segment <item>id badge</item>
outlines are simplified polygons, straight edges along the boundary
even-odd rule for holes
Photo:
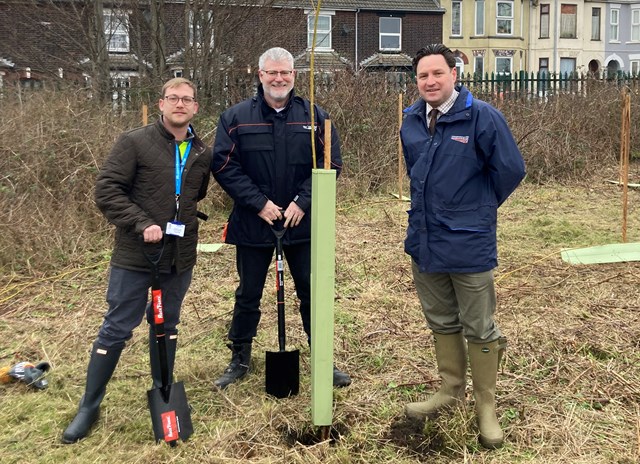
[[[179,237],[184,237],[185,229],[185,225],[182,223],[175,221],[177,222],[168,222],[166,228],[166,233],[167,235],[171,235]]]

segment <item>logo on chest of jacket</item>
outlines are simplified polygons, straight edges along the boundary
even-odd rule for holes
[[[465,144],[467,144],[469,140],[469,136],[457,136],[453,135],[455,136],[451,136],[451,140],[454,141]]]

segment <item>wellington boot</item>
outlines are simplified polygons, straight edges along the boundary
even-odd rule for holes
[[[244,377],[248,373],[250,364],[252,343],[244,343],[242,344],[229,344],[227,345],[232,352],[232,357],[228,366],[220,377],[214,382],[214,386],[223,390],[229,385]]]
[[[506,339],[503,337],[492,342],[479,344],[469,343],[469,355],[477,420],[479,428],[479,440],[482,446],[489,449],[499,448],[503,444],[504,436],[496,415],[495,396],[496,384],[499,359],[506,346]]]
[[[74,443],[86,437],[89,433],[91,428],[99,418],[100,412],[100,405],[106,392],[106,386],[110,379],[114,371],[120,357],[124,345],[110,348],[104,347],[95,342],[93,346],[90,360],[87,371],[87,377],[85,391],[80,403],[78,411],[75,417],[63,433],[62,442],[66,444]]]
[[[149,353],[151,370],[153,382],[152,388],[160,388],[162,385],[160,362],[157,339],[155,331],[152,326],[149,329]],[[166,341],[167,359],[167,365],[169,374],[168,379],[169,383],[173,383],[173,373],[174,369],[177,345],[177,334],[167,334],[168,337]]]
[[[434,333],[436,359],[441,382],[439,390],[426,401],[410,403],[405,406],[405,413],[408,418],[422,421],[435,417],[442,409],[464,404],[465,395],[467,360],[465,342],[462,332],[452,334],[442,334]]]
[[[350,385],[352,381],[350,376],[345,372],[338,369],[334,364],[333,369],[333,386],[338,388],[345,387]]]

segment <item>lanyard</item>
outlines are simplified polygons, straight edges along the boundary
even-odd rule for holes
[[[182,178],[182,174],[188,158],[190,152],[191,146],[191,139],[184,150],[184,154],[181,158],[180,152],[179,145],[176,141],[175,148],[175,182],[176,204],[176,220],[178,216],[179,204],[179,199],[181,192]]]

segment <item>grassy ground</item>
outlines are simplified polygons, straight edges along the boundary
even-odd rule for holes
[[[335,392],[334,424],[329,441],[320,442],[310,416],[309,353],[295,310],[294,294],[288,292],[289,343],[301,350],[301,393],[296,397],[277,401],[264,394],[264,350],[276,350],[274,285],[270,275],[263,303],[264,313],[254,350],[253,374],[224,392],[212,391],[212,382],[227,364],[230,355],[224,345],[236,283],[233,248],[225,247],[216,254],[202,254],[184,307],[176,375],[186,386],[196,432],[190,441],[175,448],[154,444],[146,399],[149,381],[145,327],[139,328],[123,354],[103,404],[102,417],[89,438],[71,447],[60,444],[60,434],[73,416],[83,390],[88,351],[103,315],[106,265],[103,257],[38,282],[5,277],[0,288],[0,360],[3,366],[22,360],[47,360],[53,365],[47,392],[30,391],[22,384],[0,385],[0,446],[2,463],[173,462],[236,463],[414,463],[631,463],[640,461],[640,266],[636,263],[572,266],[560,260],[561,248],[620,242],[621,188],[598,179],[582,185],[522,186],[501,209],[499,234],[500,262],[496,275],[499,304],[498,321],[510,344],[498,384],[498,414],[507,436],[504,448],[490,452],[478,447],[471,388],[467,387],[468,408],[437,419],[424,430],[402,418],[403,404],[426,397],[438,384],[432,343],[413,288],[408,257],[402,251],[408,205],[387,195],[355,201],[343,198],[338,205],[335,354],[338,365],[353,375],[353,385]],[[640,191],[630,191],[629,241],[640,241]],[[203,242],[217,242],[223,218],[221,214],[204,225]]]

